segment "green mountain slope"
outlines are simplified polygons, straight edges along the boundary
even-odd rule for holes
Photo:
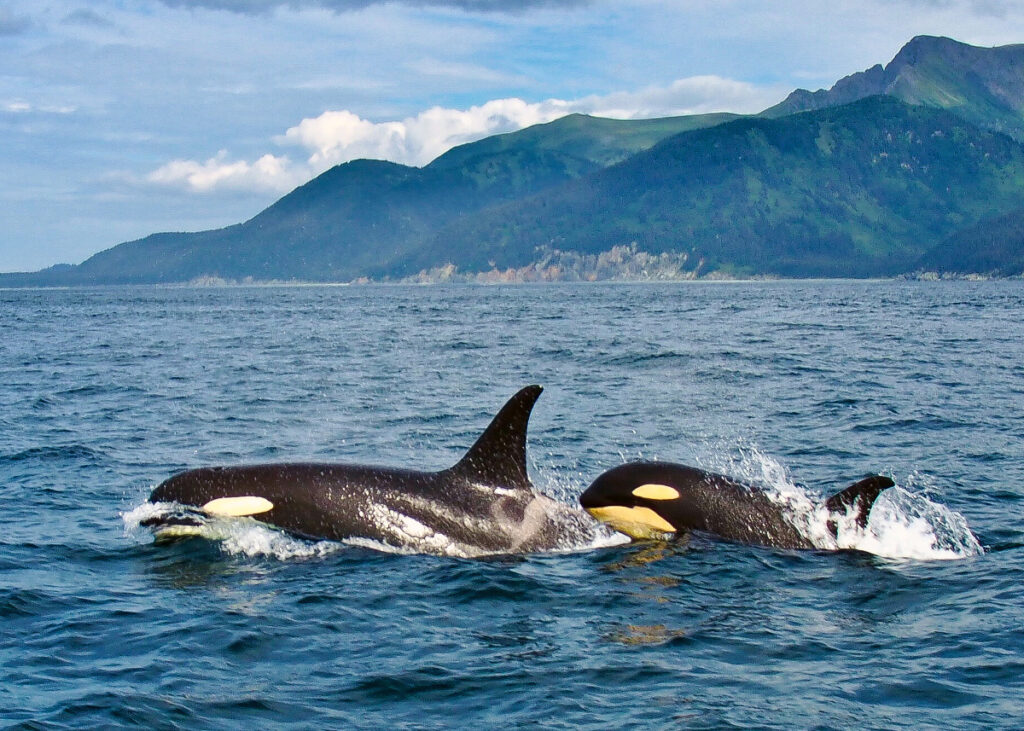
[[[475,216],[445,228],[411,267],[431,267],[448,260],[468,269],[523,267],[547,249],[595,253],[635,242],[640,250],[652,253],[685,252],[694,271],[791,276],[886,276],[907,270],[935,242],[984,217],[1018,206],[1024,186],[1024,147],[1005,136],[983,131],[944,110],[910,106],[888,97],[872,97],[852,104],[779,119],[746,119],[669,138],[643,154],[542,195]]]
[[[977,274],[1004,277],[1024,275],[1024,208],[1019,208],[1003,215],[985,220],[958,232],[926,253],[917,263],[917,270],[961,274]]]
[[[763,116],[776,117],[841,105],[874,95],[889,95],[908,103],[944,108],[983,128],[1002,131],[1024,142],[1024,44],[988,48],[974,47],[948,38],[919,36],[907,43],[887,66],[878,65],[840,80],[831,89],[812,92],[798,89],[778,105],[765,111]]]
[[[223,229],[192,234],[160,234],[99,253],[78,267],[79,276],[95,282],[146,282],[187,281],[208,275],[231,279],[345,281],[364,276],[378,276],[381,264],[414,250],[417,244],[451,219],[488,205],[569,180],[596,167],[590,163],[552,153],[513,150],[492,157],[480,165],[435,172],[379,161],[360,160],[337,166],[292,192],[246,223]]]
[[[393,270],[392,262],[408,259],[444,225],[485,208],[529,196],[593,172],[680,131],[710,126],[737,117],[723,114],[634,121],[609,120],[579,115],[457,147],[422,169],[380,161],[360,160],[335,167],[289,194],[247,222],[217,230],[194,233],[161,233],[111,248],[74,267],[61,266],[32,275],[0,275],[0,285],[181,282],[209,276],[232,279],[334,281],[381,276]]]
[[[638,152],[648,149],[661,140],[678,133],[710,127],[739,118],[736,114],[718,113],[667,118],[632,120],[607,119],[578,114],[571,114],[549,123],[536,125],[513,133],[498,135],[454,148],[429,164],[428,169],[450,169],[472,164],[473,159],[514,151],[552,152],[591,162],[603,167],[619,162]]]

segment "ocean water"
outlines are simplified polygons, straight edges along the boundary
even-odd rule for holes
[[[782,282],[713,284],[408,287],[128,288],[0,291],[0,727],[21,729],[454,728],[1021,728],[1024,714],[1024,282]],[[532,382],[546,386],[529,427],[530,472],[537,489],[569,504],[603,470],[629,460],[660,458],[727,472],[766,489],[815,530],[814,504],[870,472],[888,473],[898,485],[877,502],[868,529],[815,552],[759,548],[693,535],[671,543],[625,543],[608,535],[557,553],[468,559],[380,550],[380,546],[301,541],[246,520],[226,521],[209,537],[158,545],[139,524],[151,488],[177,470],[206,465],[315,459],[441,470],[456,461],[510,394]]]

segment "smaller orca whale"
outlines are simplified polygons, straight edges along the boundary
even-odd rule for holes
[[[784,508],[762,491],[726,476],[679,464],[656,462],[637,462],[620,465],[600,475],[581,495],[580,503],[591,515],[632,538],[653,538],[689,531],[701,531],[741,543],[773,547],[806,549],[818,547],[794,525]],[[863,479],[829,498],[823,503],[828,513],[827,526],[833,537],[837,537],[840,518],[851,514],[859,527],[865,527],[873,504],[881,492],[893,486],[894,482],[888,477],[877,475]]]
[[[535,492],[526,471],[526,428],[533,407],[542,390],[540,386],[527,386],[511,398],[461,460],[451,468],[436,472],[361,465],[299,463],[197,468],[174,475],[155,488],[148,501],[152,503],[177,503],[184,508],[141,521],[155,532],[157,540],[197,534],[197,529],[215,517],[248,517],[303,538],[335,540],[364,539],[391,546],[423,552],[464,557],[491,554],[528,552],[565,547],[584,536],[591,521],[582,511]]]

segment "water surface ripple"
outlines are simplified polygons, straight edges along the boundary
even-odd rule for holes
[[[126,288],[0,292],[0,723],[10,729],[495,728],[1018,728],[1024,715],[1024,528],[1024,283],[785,282],[781,283],[479,287]],[[927,525],[961,516],[986,551],[950,548],[960,559],[892,558],[861,552],[791,552],[734,545],[698,535],[672,544],[645,543],[557,554],[470,560],[386,553],[338,544],[304,544],[264,530],[220,542],[196,540],[158,546],[124,521],[157,483],[179,468],[275,460],[353,461],[439,469],[453,464],[508,396],[529,382],[546,386],[530,427],[530,470],[539,489],[569,502],[601,471],[631,458],[662,458],[736,471],[746,479],[781,482],[820,498],[876,470],[893,476],[902,492],[892,511],[919,512]]]

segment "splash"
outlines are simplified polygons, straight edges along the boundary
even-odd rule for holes
[[[586,485],[586,479],[582,475],[570,476],[555,472],[533,464],[534,483],[538,491],[555,502],[556,506],[548,511],[548,517],[561,526],[563,538],[558,545],[547,553],[575,553],[627,544],[632,541],[629,537],[596,520],[579,505],[580,484]]]
[[[207,518],[200,521],[199,525],[176,527],[162,534],[165,538],[184,537],[197,537],[216,542],[225,553],[241,556],[274,558],[282,561],[299,559],[322,558],[336,552],[342,548],[342,544],[329,541],[306,541],[267,526],[249,518]],[[127,512],[121,514],[126,533],[133,534],[142,530],[141,523],[147,519],[165,517],[182,511],[182,506],[171,503],[150,503],[146,502]]]
[[[912,474],[905,482],[884,492],[874,504],[866,527],[859,526],[851,514],[837,520],[837,535],[833,536],[827,525],[830,516],[824,505],[824,496],[815,496],[792,481],[784,465],[755,448],[743,447],[738,453],[726,454],[720,451],[702,462],[702,467],[727,474],[741,481],[761,487],[770,498],[785,508],[792,523],[815,547],[826,550],[847,549],[857,550],[892,559],[943,560],[958,559],[983,554],[984,550],[971,531],[964,517],[913,489],[922,479]]]

